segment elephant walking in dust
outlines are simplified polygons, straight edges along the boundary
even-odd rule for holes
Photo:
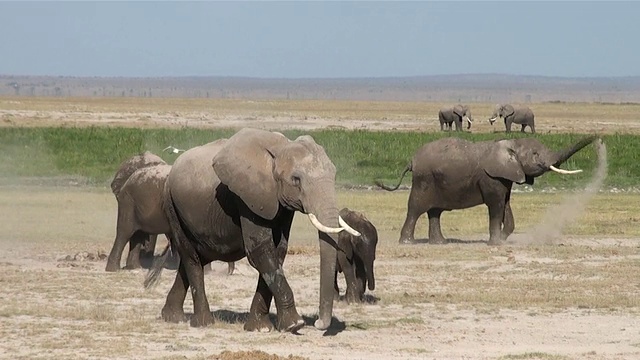
[[[401,231],[399,243],[414,243],[414,233],[417,219],[426,212],[429,219],[429,243],[445,243],[440,226],[440,217],[443,211],[467,208],[482,204],[487,205],[489,214],[489,245],[500,245],[513,231],[515,226],[510,204],[510,196],[513,183],[533,185],[535,178],[549,171],[554,171],[563,174],[572,174],[582,170],[570,171],[557,168],[574,154],[595,140],[596,136],[588,136],[570,147],[558,152],[550,150],[536,139],[528,138],[478,142],[472,142],[456,138],[446,138],[428,143],[420,148],[402,174],[400,181],[395,187],[388,187],[376,180],[377,186],[390,191],[396,190],[407,171],[413,171],[412,186],[408,202],[407,216]]]
[[[347,288],[345,298],[348,303],[360,302],[364,301],[365,290],[367,286],[371,291],[375,290],[374,262],[378,240],[377,228],[361,213],[351,210],[347,208],[343,208],[339,213],[340,217],[344,219],[349,225],[360,233],[359,237],[346,232],[339,233],[338,238],[339,247],[343,250],[338,252],[334,284],[336,298],[339,298],[339,289],[337,281],[338,272],[344,273]]]
[[[442,131],[452,131],[452,124],[455,123],[456,131],[462,131],[462,126],[463,120],[467,122],[467,129],[470,129],[471,125],[473,121],[469,107],[465,105],[458,104],[452,107],[440,109],[438,115],[441,128]]]
[[[163,159],[150,152],[146,151],[124,161],[116,173],[111,184],[111,188],[118,202],[118,212],[116,237],[108,258],[105,270],[109,272],[120,270],[121,257],[125,246],[129,243],[129,252],[126,262],[125,269],[135,269],[141,267],[141,261],[151,265],[153,259],[158,234],[164,234],[169,240],[171,235],[170,226],[164,210],[164,203],[163,194],[165,182],[171,168]],[[229,262],[228,273],[233,274],[234,264]]]
[[[165,204],[175,244],[181,260],[175,280],[161,313],[164,321],[177,322],[185,320],[183,307],[187,289],[191,288],[194,312],[190,320],[192,326],[204,326],[214,322],[205,291],[202,266],[215,260],[236,261],[246,256],[251,264],[259,273],[256,289],[244,329],[248,331],[271,331],[274,326],[269,317],[269,308],[274,298],[277,311],[276,328],[283,331],[295,332],[305,325],[297,310],[293,295],[282,267],[287,251],[293,217],[296,211],[304,213],[318,230],[320,253],[320,288],[319,317],[315,324],[318,329],[327,329],[331,323],[334,295],[334,280],[338,243],[337,233],[345,230],[359,236],[339,215],[335,191],[335,167],[321,146],[309,136],[301,136],[292,142],[282,134],[256,129],[242,129],[231,137],[187,150],[176,159],[167,179],[164,194]],[[162,267],[159,263],[147,276],[145,286],[152,286],[160,276]]]
[[[525,132],[526,126],[530,126],[531,132],[535,134],[535,128],[534,115],[531,109],[526,106],[515,106],[508,104],[498,104],[495,108],[491,118],[489,120],[492,126],[499,116],[504,119],[507,134],[510,133],[512,124],[521,124],[521,132]]]

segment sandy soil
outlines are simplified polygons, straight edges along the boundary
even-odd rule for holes
[[[556,256],[531,246],[491,248],[482,243],[466,243],[441,246],[419,245],[399,247],[392,232],[383,231],[377,263],[377,289],[369,294],[370,304],[336,303],[334,324],[328,332],[317,331],[311,325],[317,309],[318,285],[318,257],[313,246],[287,256],[285,270],[297,300],[298,308],[309,324],[297,335],[282,333],[247,333],[242,330],[256,282],[257,273],[243,260],[238,263],[234,275],[226,276],[226,263],[215,263],[211,274],[206,275],[206,291],[217,323],[207,328],[190,328],[188,324],[167,324],[158,317],[176,271],[166,270],[158,287],[147,292],[142,288],[145,270],[106,273],[104,255],[110,250],[115,228],[115,202],[107,191],[84,188],[0,188],[0,225],[4,230],[0,238],[0,358],[37,358],[84,359],[88,358],[143,359],[213,358],[224,351],[260,351],[285,357],[291,354],[311,359],[494,359],[501,357],[527,359],[640,359],[640,307],[637,301],[640,289],[637,281],[626,284],[612,283],[610,291],[630,297],[627,305],[581,306],[583,299],[591,298],[598,302],[599,294],[591,294],[592,271],[619,267],[623,272],[636,271],[628,265],[638,261],[639,239],[562,239],[563,249],[573,246],[586,247],[580,256]],[[465,287],[473,286],[473,278],[498,285],[485,290],[491,294],[501,294],[500,285],[526,287],[536,279],[551,276],[561,281],[553,296],[562,296],[563,281],[579,281],[577,295],[568,295],[571,306],[548,306],[546,302],[518,305],[519,299],[510,299],[511,306],[492,306],[464,299]],[[315,244],[314,233],[308,225],[297,218],[292,233],[296,244]],[[455,286],[462,276],[471,278],[471,285]],[[184,310],[191,314],[192,306],[189,295]],[[584,275],[562,272],[577,267]],[[255,353],[245,354],[234,358],[257,358]],[[472,288],[475,297],[484,290]],[[536,288],[532,291],[548,292],[548,289]],[[553,264],[548,268],[541,268],[540,264]]]

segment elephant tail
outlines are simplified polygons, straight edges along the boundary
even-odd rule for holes
[[[404,170],[397,185],[394,187],[390,187],[383,184],[380,180],[376,180],[375,183],[377,186],[385,190],[390,191],[394,191],[398,189],[407,172],[412,171],[412,163],[409,163]]]
[[[151,267],[144,280],[144,285],[145,289],[149,289],[155,287],[159,283],[163,269],[169,256],[169,251],[171,247],[171,243],[168,243],[164,250],[159,256],[155,258]]]

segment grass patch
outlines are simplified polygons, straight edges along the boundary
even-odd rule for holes
[[[188,148],[209,142],[219,138],[229,137],[236,131],[232,129],[200,129],[192,128],[170,129],[163,128],[149,129],[96,127],[76,128],[0,128],[0,172],[5,177],[57,176],[66,175],[82,176],[97,184],[105,184],[110,180],[118,166],[123,160],[137,153],[148,150],[160,155],[171,164],[177,156],[160,152],[167,145]],[[338,169],[337,182],[343,185],[372,185],[374,179],[381,179],[390,183],[394,183],[417,149],[425,143],[448,136],[456,136],[475,141],[523,137],[521,134],[466,133],[458,134],[394,132],[379,132],[359,130],[334,130],[308,131],[283,131],[291,139],[303,134],[310,134],[324,147]],[[609,173],[606,186],[623,188],[635,186],[640,175],[640,136],[616,134],[603,136],[609,152]],[[584,185],[590,177],[596,163],[596,154],[591,146],[573,156],[564,167],[569,169],[580,168],[586,172],[571,177],[549,174],[537,179],[536,188],[554,187],[561,188],[572,188]],[[568,146],[584,136],[580,134],[538,134],[537,138],[550,148],[558,150]],[[404,184],[410,184],[410,177],[406,177]]]

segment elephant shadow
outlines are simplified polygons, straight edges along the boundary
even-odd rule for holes
[[[239,312],[221,309],[212,312],[214,319],[218,322],[232,325],[243,324],[247,322],[249,316],[249,312]],[[333,336],[345,330],[346,326],[345,322],[339,320],[335,317],[332,317],[331,323],[329,327],[322,336]],[[306,327],[313,327],[317,317],[313,316],[302,315]],[[270,312],[269,317],[271,322],[275,324],[277,320],[277,315]],[[185,313],[188,322],[193,314],[194,313]]]
[[[446,238],[446,243],[441,245],[452,244],[487,244],[489,240],[466,240],[454,238]],[[419,239],[415,239],[413,243],[408,245],[417,244],[430,244],[428,238],[421,238]]]

